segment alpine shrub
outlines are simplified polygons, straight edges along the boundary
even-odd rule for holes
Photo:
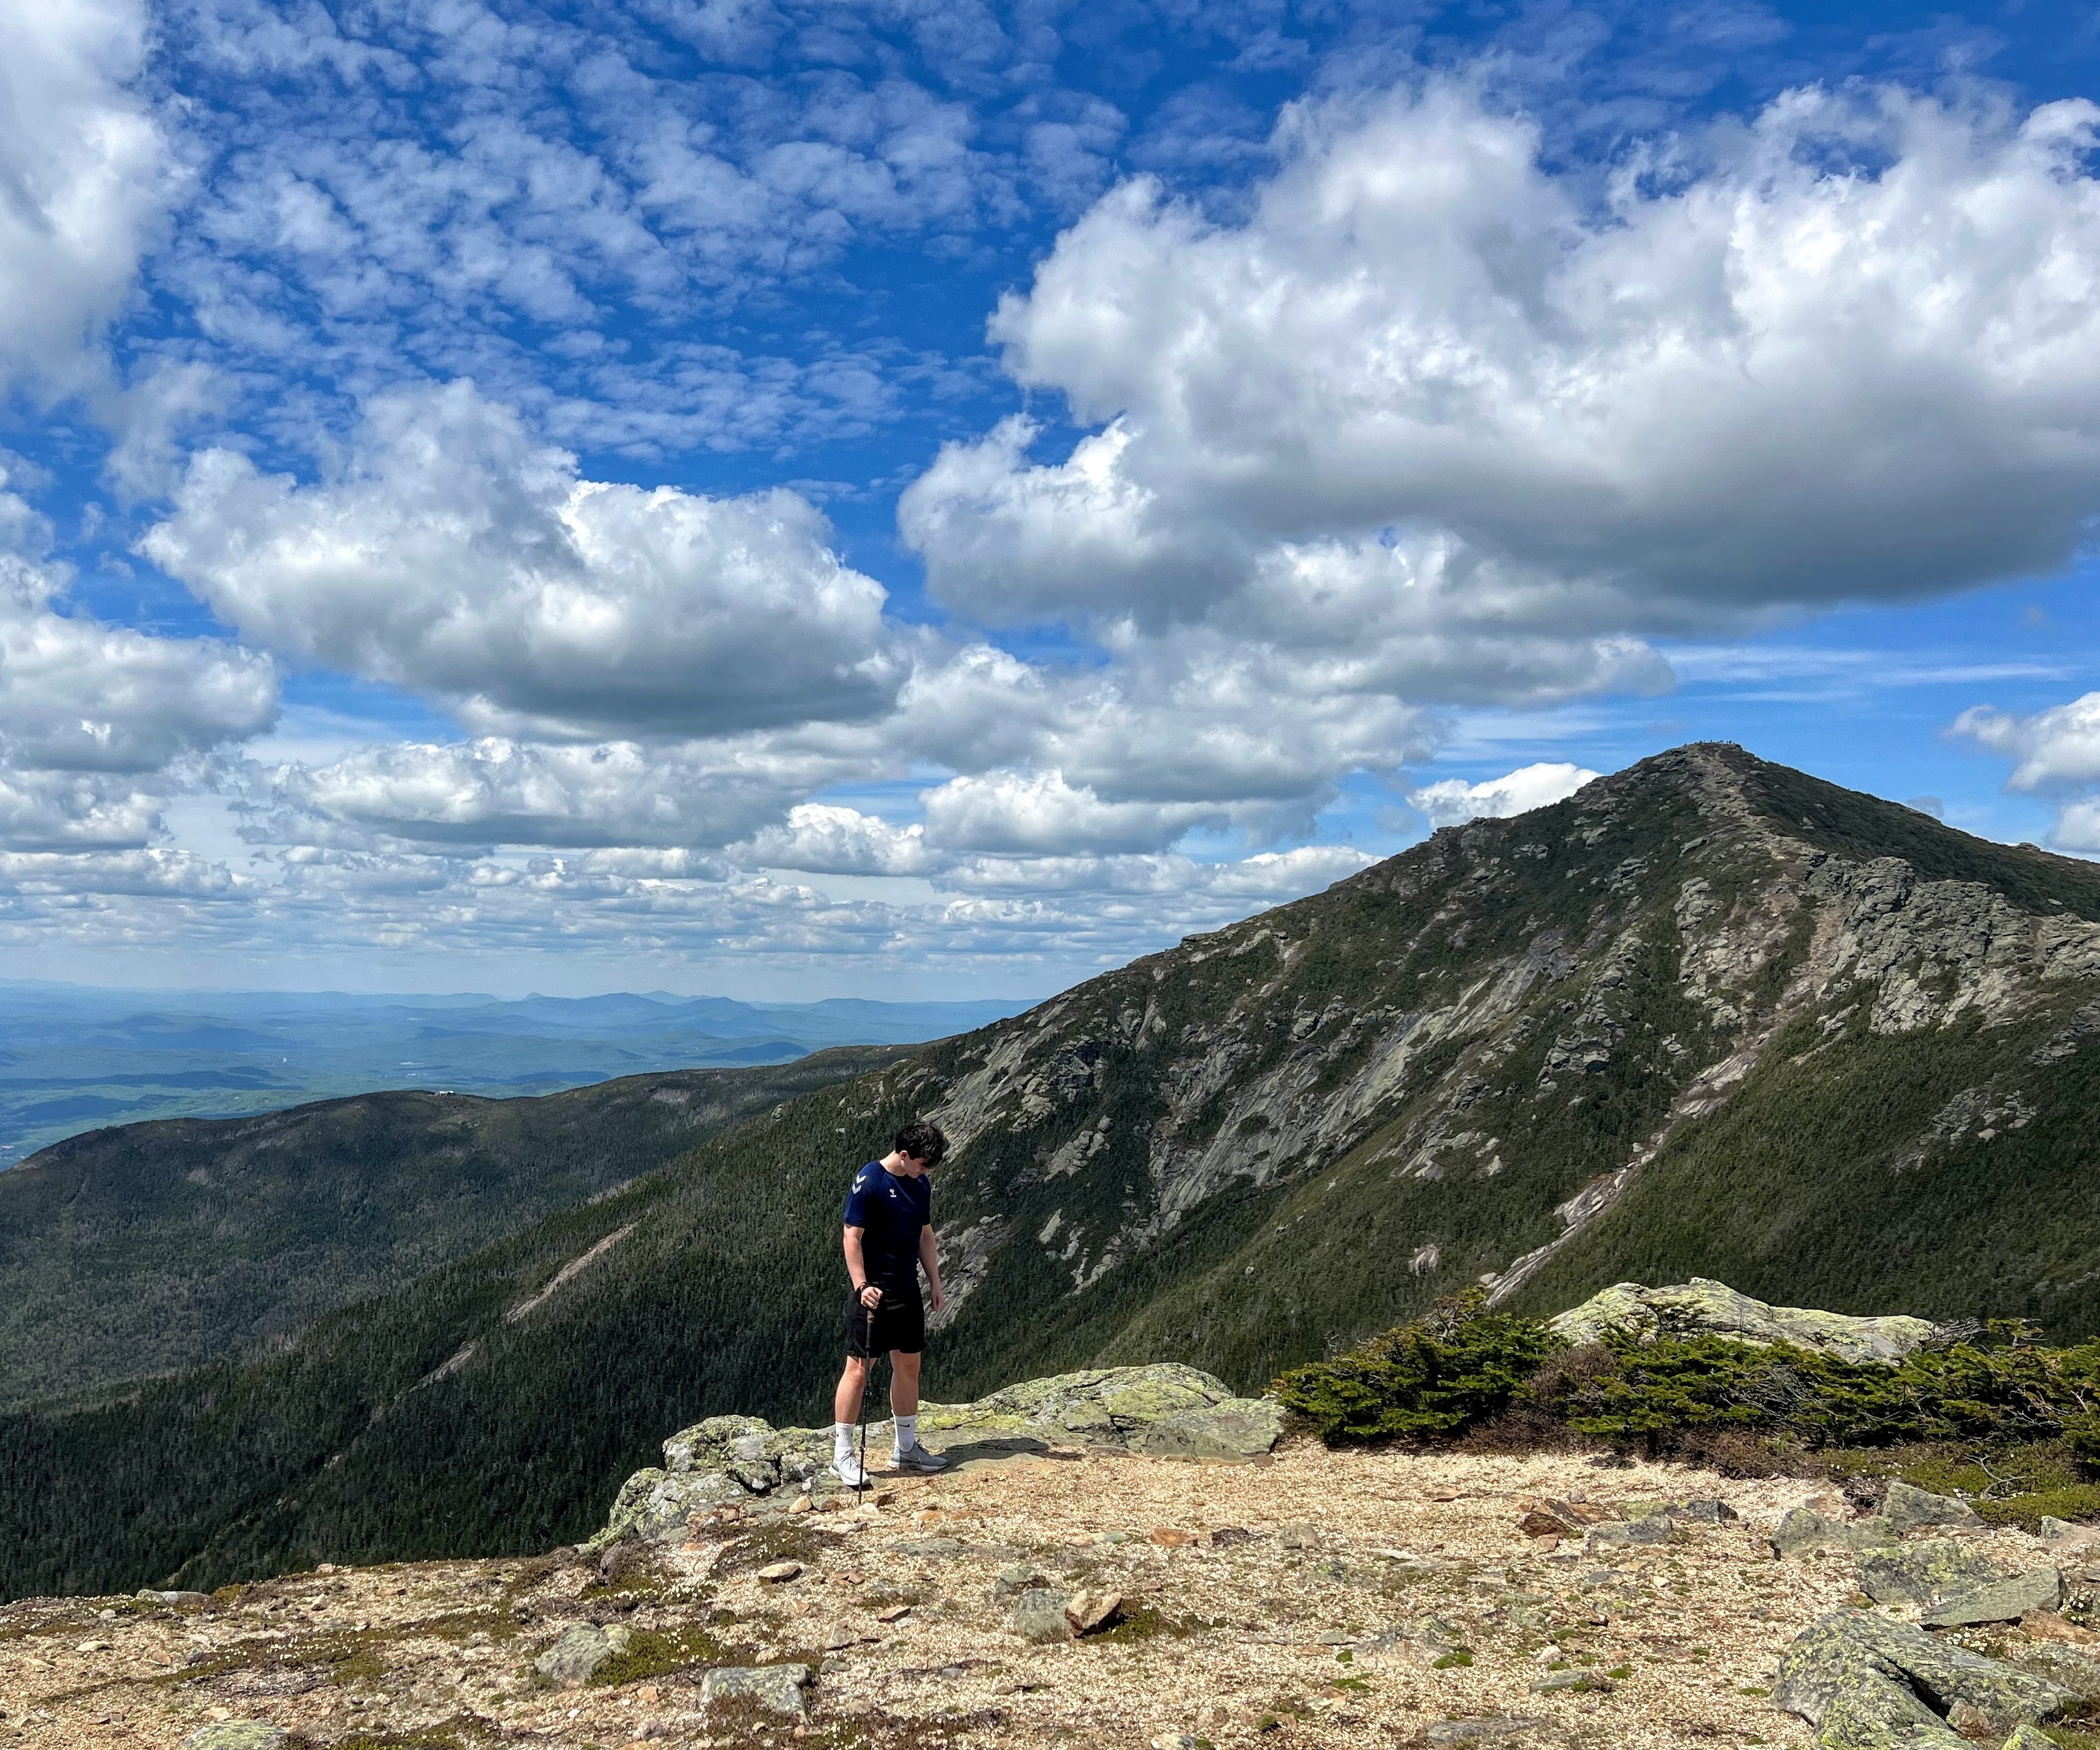
[[[1692,1430],[1743,1430],[1801,1448],[1872,1448],[1925,1442],[2014,1443],[2061,1439],[2080,1460],[2100,1467],[2100,1339],[2062,1349],[2040,1347],[2030,1327],[1997,1324],[1980,1340],[1917,1351],[1895,1365],[1854,1362],[1782,1343],[1758,1345],[1711,1334],[1665,1335],[1647,1342],[1618,1334],[1577,1352],[1538,1321],[1486,1311],[1481,1290],[1439,1302],[1430,1314],[1327,1361],[1304,1365],[1282,1375],[1273,1389],[1282,1404],[1310,1421],[1329,1443],[1456,1435],[1514,1408],[1526,1422],[1556,1423],[1581,1435],[1661,1452]]]
[[[1477,1288],[1439,1301],[1425,1317],[1388,1332],[1339,1356],[1293,1369],[1277,1379],[1273,1391],[1284,1406],[1311,1422],[1329,1444],[1454,1434],[1504,1408],[1526,1379],[1566,1344],[1538,1321],[1485,1311],[1485,1292]]]

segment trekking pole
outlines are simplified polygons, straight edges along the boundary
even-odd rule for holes
[[[867,1307],[863,1301],[865,1367],[860,1405],[858,1482],[856,1486],[856,1494],[864,1494],[867,1488],[866,1451],[868,1392],[874,1366],[872,1347],[872,1309]]]

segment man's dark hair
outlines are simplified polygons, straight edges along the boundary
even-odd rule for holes
[[[895,1151],[923,1162],[929,1168],[939,1165],[947,1151],[947,1139],[938,1126],[922,1119],[907,1124],[894,1136],[893,1145]]]

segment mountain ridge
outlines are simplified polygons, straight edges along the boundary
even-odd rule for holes
[[[0,1550],[20,1540],[0,1585],[43,1589],[72,1573],[221,1579],[302,1560],[528,1549],[585,1535],[664,1430],[724,1410],[802,1422],[836,1372],[838,1199],[846,1174],[903,1120],[930,1111],[957,1140],[935,1203],[955,1295],[929,1364],[937,1397],[1099,1364],[1185,1361],[1246,1391],[1488,1276],[1514,1310],[1573,1305],[1612,1281],[1715,1277],[1770,1303],[1944,1317],[2021,1316],[2067,1333],[2100,1329],[2100,1215],[2085,1168],[2100,1140],[2100,870],[1967,839],[1912,811],[1708,743],[1660,755],[1530,814],[1458,827],[1320,893],[1107,972],[1030,1011],[779,1105],[585,1209],[565,1212],[399,1292],[293,1333],[282,1352],[150,1386],[126,1407],[0,1423]],[[154,1488],[154,1519],[111,1532],[110,1476]],[[502,1317],[622,1229],[611,1249],[517,1322]]]

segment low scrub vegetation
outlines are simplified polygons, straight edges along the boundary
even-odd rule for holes
[[[1440,1302],[1431,1314],[1335,1358],[1291,1369],[1275,1382],[1277,1398],[1332,1444],[1407,1437],[1520,1447],[1588,1444],[1749,1470],[1801,1469],[1866,1479],[1893,1476],[1972,1496],[1987,1519],[2033,1527],[2044,1514],[2068,1519],[2100,1516],[2100,1338],[2062,1348],[2040,1345],[2032,1326],[1999,1320],[1971,1339],[1920,1350],[1895,1365],[1855,1364],[1786,1344],[1757,1345],[1709,1334],[1618,1338],[1573,1348],[1541,1321],[1488,1311],[1480,1290]]]

